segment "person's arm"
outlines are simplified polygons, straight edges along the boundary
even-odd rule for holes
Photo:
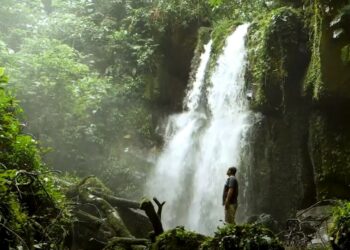
[[[227,197],[226,198],[225,202],[224,206],[225,204],[225,209],[227,210],[229,205],[229,201],[232,199],[234,191],[233,187],[230,187],[228,191]]]

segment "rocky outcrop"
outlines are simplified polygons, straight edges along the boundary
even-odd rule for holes
[[[158,64],[157,75],[155,80],[156,90],[158,93],[156,101],[158,107],[162,107],[164,114],[182,110],[182,103],[189,78],[191,67],[192,57],[193,59],[197,40],[198,31],[202,24],[200,23],[193,23],[185,27],[181,26],[175,27],[167,32],[161,44],[161,49],[163,56]]]
[[[328,198],[350,198],[350,156],[350,120],[349,116],[350,92],[349,48],[350,40],[348,11],[344,1],[331,2],[325,1],[314,1],[309,6],[305,4],[303,9],[282,8],[272,11],[264,20],[260,20],[253,24],[248,42],[249,50],[249,66],[246,71],[247,87],[252,93],[251,108],[262,114],[260,120],[254,124],[251,133],[251,142],[248,156],[250,160],[245,160],[248,166],[247,177],[249,184],[246,188],[246,211],[248,215],[268,213],[278,220],[284,220],[295,211],[306,207],[316,200]]]

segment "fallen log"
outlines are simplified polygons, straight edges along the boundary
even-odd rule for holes
[[[138,202],[122,198],[116,197],[112,195],[98,191],[95,190],[91,188],[89,188],[89,192],[92,194],[102,198],[109,202],[112,206],[117,207],[123,207],[136,209],[140,209],[140,205],[142,205]]]
[[[74,213],[78,219],[78,222],[83,224],[92,231],[95,232],[95,235],[101,234],[101,237],[108,239],[108,238],[113,237],[114,230],[108,225],[104,219],[101,219],[81,210],[79,210],[74,212]]]
[[[80,198],[83,202],[90,203],[94,204],[99,207],[106,217],[107,221],[109,225],[114,231],[116,236],[125,237],[132,237],[132,236],[124,224],[115,208],[105,200],[102,198],[96,196],[89,193],[89,190],[85,189],[81,190],[80,189],[79,196]]]
[[[147,239],[143,239],[139,238],[135,239],[136,238],[118,237],[113,237],[109,242],[107,246],[109,247],[113,245],[125,245],[129,246],[136,245],[142,245],[146,246],[151,242]]]
[[[120,237],[116,237],[112,239],[111,239],[103,250],[122,249],[147,249],[149,248],[145,248],[150,245],[150,241],[147,239],[139,239]]]

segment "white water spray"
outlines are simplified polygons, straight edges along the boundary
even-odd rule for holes
[[[249,115],[248,106],[244,92],[244,75],[246,59],[245,37],[249,26],[245,24],[238,27],[234,33],[227,38],[226,45],[218,59],[217,64],[210,79],[210,86],[205,89],[204,81],[210,56],[210,50],[212,42],[208,43],[202,56],[192,88],[188,93],[185,101],[188,111],[170,117],[166,128],[166,145],[158,160],[154,173],[148,183],[148,193],[157,197],[167,202],[162,215],[165,226],[171,227],[182,225],[202,233],[212,234],[223,218],[222,193],[227,167],[234,165],[239,166],[242,149],[245,143],[244,135],[249,127]]]

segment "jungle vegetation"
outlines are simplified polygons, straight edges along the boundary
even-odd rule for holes
[[[319,29],[327,5],[332,0],[298,1],[277,0],[273,1],[256,0],[252,1],[226,0],[64,0],[0,0],[0,107],[0,249],[74,249],[72,235],[77,225],[75,209],[89,210],[75,204],[77,198],[90,202],[88,194],[103,192],[134,200],[140,200],[143,194],[142,187],[153,163],[153,157],[163,144],[159,123],[168,114],[182,109],[182,99],[190,72],[190,66],[197,40],[197,32],[201,26],[209,29],[215,42],[215,52],[219,53],[225,34],[239,23],[257,20],[264,20],[253,25],[256,39],[250,43],[256,50],[249,55],[255,63],[250,76],[257,84],[262,83],[266,72],[270,72],[276,82],[283,76],[284,69],[277,71],[270,65],[266,65],[266,58],[277,64],[276,68],[283,64],[285,54],[271,55],[266,47],[266,34],[291,30],[270,30],[270,23],[284,22],[285,15],[295,19],[296,25],[312,31],[307,32],[312,64],[305,83],[305,94],[311,93],[311,100],[321,100],[322,82],[320,78]],[[219,228],[214,237],[203,236],[178,228],[160,235],[152,246],[147,242],[149,249],[182,249],[177,244],[206,249],[253,249],[260,244],[265,249],[281,249],[281,243],[271,232],[259,225]],[[350,212],[349,205],[346,201],[335,209],[335,223],[331,231],[335,249],[347,249],[349,245]],[[264,84],[257,86],[258,95],[252,108],[261,111],[272,110]],[[185,83],[174,90],[167,82],[172,74],[185,75],[180,79]],[[349,15],[350,3],[345,3],[338,13],[345,18]],[[104,244],[105,249],[130,249],[112,241],[111,245]],[[178,48],[191,51],[188,57],[175,55]],[[83,178],[92,175],[100,178],[89,183]],[[178,62],[184,62],[186,71],[173,65]],[[104,229],[114,233],[119,230],[110,225]],[[344,46],[343,57],[349,61],[349,52]],[[136,235],[126,229],[123,236]],[[111,239],[103,234],[102,239]]]

